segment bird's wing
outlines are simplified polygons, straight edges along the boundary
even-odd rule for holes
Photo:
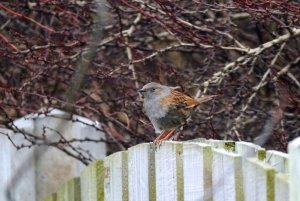
[[[180,113],[189,114],[191,110],[192,109],[200,104],[211,100],[217,96],[218,95],[211,95],[202,97],[198,99],[195,99],[184,94],[175,90],[171,90],[171,93],[167,96],[161,99],[161,104],[164,105],[168,105],[170,109],[170,111],[175,110],[175,113],[177,110],[179,114]]]
[[[170,109],[178,110],[178,112],[189,112],[190,110],[191,109],[198,105],[199,103],[198,101],[182,93],[175,90],[171,90],[171,93],[167,96],[161,99],[161,104],[163,105],[167,105],[171,108]]]
[[[203,97],[198,100],[192,98],[184,94],[174,90],[172,90],[170,94],[160,100],[160,104],[163,106],[168,107],[168,112],[167,112],[163,122],[169,124],[167,125],[177,126],[185,122],[187,118],[191,115],[193,108],[202,103],[211,100],[211,99],[216,96],[211,96]]]

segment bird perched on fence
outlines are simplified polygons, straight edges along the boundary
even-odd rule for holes
[[[138,91],[143,95],[144,99],[143,108],[145,113],[148,117],[155,128],[155,132],[160,134],[154,141],[154,143],[161,143],[161,141],[168,140],[174,135],[176,129],[185,123],[188,118],[191,114],[195,107],[202,103],[206,102],[213,99],[217,95],[212,95],[199,98],[200,99],[195,99],[173,89],[167,86],[162,85],[154,82],[152,82],[145,85]]]

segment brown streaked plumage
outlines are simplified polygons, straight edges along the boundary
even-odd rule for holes
[[[192,108],[198,105],[199,103],[198,101],[182,93],[175,90],[171,89],[170,94],[166,96],[161,99],[161,104],[166,104],[170,105],[175,106],[179,104],[183,106],[184,107],[188,108]]]
[[[144,110],[153,125],[155,129],[156,133],[161,133],[155,140],[154,142],[159,142],[163,140],[167,140],[171,138],[174,134],[175,129],[179,127],[186,122],[186,121],[191,114],[195,107],[202,103],[206,102],[214,98],[215,95],[203,97],[197,100],[173,89],[167,86],[161,85],[157,83],[152,82],[145,85],[139,92],[143,94],[144,98]],[[166,131],[170,131],[169,133]]]

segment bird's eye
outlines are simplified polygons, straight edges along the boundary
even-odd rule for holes
[[[155,88],[151,88],[151,92],[155,92],[156,89]]]

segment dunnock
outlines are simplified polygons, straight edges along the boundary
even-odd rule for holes
[[[217,95],[206,96],[196,100],[196,99],[190,97],[167,86],[162,85],[157,83],[152,82],[144,85],[142,89],[138,90],[144,97],[143,109],[146,114],[155,128],[155,132],[160,134],[154,141],[155,143],[159,143],[162,141],[170,139],[174,134],[176,129],[186,122],[186,121],[195,107],[202,103],[206,102],[214,98]]]

